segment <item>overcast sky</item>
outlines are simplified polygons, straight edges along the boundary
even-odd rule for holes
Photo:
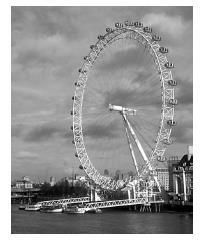
[[[167,148],[167,156],[176,155],[181,156],[186,153],[187,145],[193,145],[192,133],[193,123],[192,118],[193,110],[192,106],[193,100],[193,54],[192,50],[193,16],[191,7],[12,7],[12,133],[12,178],[18,178],[24,175],[28,175],[35,179],[47,179],[51,176],[62,177],[71,174],[73,167],[75,172],[78,171],[78,161],[74,155],[75,150],[72,144],[72,135],[70,128],[72,121],[69,114],[72,107],[72,98],[74,91],[74,84],[78,76],[78,70],[83,60],[83,56],[87,55],[90,45],[95,43],[99,34],[105,34],[105,27],[113,27],[114,23],[118,21],[122,22],[125,20],[140,21],[152,27],[154,31],[163,37],[162,45],[169,48],[170,52],[168,56],[170,61],[174,62],[176,67],[173,72],[174,78],[178,81],[179,85],[176,90],[176,96],[179,102],[176,111],[176,118],[178,125],[174,130],[173,134],[176,138],[176,143]],[[140,54],[135,56],[134,46],[129,46],[120,52],[121,43],[102,57],[91,75],[91,83],[97,93],[101,91],[97,96],[99,108],[109,102],[109,96],[113,98],[113,103],[138,103],[144,105],[156,104],[156,100],[151,95],[156,95],[156,87],[150,88],[150,72],[148,73],[149,81],[148,85],[141,86],[140,80],[146,79],[145,63],[147,60],[140,62]],[[113,119],[107,120],[108,124],[104,124],[102,118],[97,119],[96,124],[92,122],[93,118],[85,120],[85,133],[90,155],[95,162],[99,158],[98,169],[127,169],[122,160],[126,152],[121,148],[123,156],[112,166],[110,162],[105,160],[111,154],[110,149],[107,154],[107,147],[116,146],[118,142],[127,145],[122,136],[118,134],[120,128],[116,126],[118,117],[110,115]],[[111,79],[119,81],[121,85],[116,88],[112,87],[106,87],[106,82]],[[127,81],[119,71],[126,68]],[[133,72],[134,64],[139,64],[139,71]],[[103,147],[104,154],[97,154]],[[85,105],[94,103],[89,99]],[[141,97],[143,90],[147,96]],[[92,83],[98,79],[101,83]],[[140,95],[138,101],[136,90]],[[90,95],[89,89],[86,94]]]

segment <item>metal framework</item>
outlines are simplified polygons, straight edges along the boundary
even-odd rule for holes
[[[165,201],[161,200],[151,200],[147,201],[145,197],[141,197],[143,198],[132,199],[118,200],[109,201],[99,202],[89,203],[85,204],[84,208],[87,210],[87,209],[98,208],[106,208],[122,206],[138,205],[142,204],[151,203],[162,203]]]
[[[36,204],[39,204],[43,206],[46,205],[56,205],[60,204],[64,205],[76,203],[85,203],[90,201],[90,198],[88,197],[82,197],[80,198],[76,198],[64,199],[52,200],[39,202]]]
[[[168,49],[160,46],[159,41],[161,41],[161,37],[152,34],[152,29],[149,27],[143,27],[142,23],[138,22],[131,23],[127,21],[123,24],[117,22],[114,29],[110,28],[106,28],[106,34],[98,36],[98,40],[95,44],[90,46],[90,51],[88,55],[84,57],[84,61],[81,68],[79,70],[79,77],[75,85],[75,94],[73,97],[73,109],[71,113],[73,116],[73,126],[72,126],[74,138],[73,142],[75,145],[76,151],[76,155],[79,159],[82,167],[90,179],[94,181],[96,184],[105,189],[112,190],[116,190],[123,187],[123,183],[114,180],[110,180],[104,176],[101,175],[95,168],[90,160],[85,147],[82,130],[82,108],[84,92],[90,70],[96,61],[100,54],[106,48],[112,43],[121,39],[131,39],[135,40],[147,50],[151,56],[157,68],[159,79],[160,77],[162,102],[160,123],[155,145],[149,157],[145,162],[146,166],[143,174],[154,171],[153,165],[155,161],[165,161],[164,153],[166,148],[166,145],[171,143],[170,135],[172,126],[176,125],[174,118],[174,108],[178,101],[174,97],[174,87],[177,83],[172,76],[171,70],[175,66],[167,60],[166,53],[168,53]],[[156,179],[156,177],[153,173],[154,178]],[[157,183],[157,184],[159,188],[159,183]]]

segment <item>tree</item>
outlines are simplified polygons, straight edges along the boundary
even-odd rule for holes
[[[116,170],[115,175],[115,179],[118,180],[119,180],[121,173],[121,171],[120,170]]]
[[[109,173],[108,169],[105,169],[104,171],[104,175],[107,175],[108,177]]]
[[[133,177],[135,175],[133,171],[129,171],[128,174],[130,178],[130,176]]]

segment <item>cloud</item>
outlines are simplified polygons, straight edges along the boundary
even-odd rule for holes
[[[44,35],[50,36],[55,35],[59,33],[73,39],[74,38],[78,38],[79,32],[76,26],[76,21],[73,17],[72,9],[67,9],[60,7],[40,7],[36,6],[28,7],[20,7],[16,6],[12,8],[12,30],[16,30],[17,33],[13,32],[16,38],[20,37],[18,32],[25,33],[29,36],[33,36],[38,34],[40,36],[46,36]]]
[[[123,68],[131,65],[134,66],[136,65],[135,61],[137,60],[137,48],[129,48],[129,49],[118,51],[116,51],[114,55],[109,57],[108,61],[105,60],[105,61],[100,64],[98,68],[102,70],[112,70],[121,69]]]
[[[177,143],[192,144],[193,142],[193,129],[192,124],[187,121],[183,123],[182,122],[178,122],[178,124],[172,131],[172,137],[175,137],[175,142]]]
[[[69,44],[66,39],[58,34],[55,35],[46,37],[36,38],[26,38],[19,43],[14,49],[12,53],[12,57],[14,62],[16,62],[20,65],[27,66],[25,67],[36,65],[47,65],[56,64],[60,65],[62,63],[66,63],[70,56],[71,51],[69,48]]]
[[[115,72],[116,70],[120,70],[124,68],[126,70],[127,68],[134,69],[135,67],[138,69],[143,68],[141,67],[146,67],[155,66],[152,59],[145,50],[145,49],[142,45],[137,43],[136,41],[130,40],[129,43],[125,43],[125,45],[124,45],[118,41],[117,40],[117,45],[107,48],[110,49],[105,52],[109,52],[103,57],[99,58],[98,63],[97,69],[101,71],[105,71],[109,72],[111,71]],[[152,70],[155,71],[155,69]]]
[[[50,123],[41,124],[37,126],[35,126],[26,133],[24,137],[24,140],[29,142],[33,142],[46,141],[56,136],[56,137],[60,138],[59,137],[65,138],[66,136],[66,132],[65,134],[64,128],[57,124],[56,126],[55,124],[48,122]]]
[[[149,106],[147,105],[156,106],[161,106],[161,94],[160,89],[155,86],[149,87],[147,86],[150,86],[146,83],[140,83],[138,88],[136,88],[132,87],[131,89],[119,88],[116,89],[106,93],[105,96],[105,103],[106,107],[110,103],[116,105],[120,105],[126,107],[130,107]]]
[[[184,21],[182,17],[183,16],[176,15],[178,16],[170,16],[164,13],[148,13],[150,14],[146,14],[143,19],[143,23],[145,23],[145,25],[154,26],[160,29],[161,32],[165,33],[175,39],[179,38],[177,37],[181,38],[182,35],[184,35],[185,31],[188,26],[187,22]]]
[[[15,156],[16,158],[21,159],[33,159],[38,158],[38,155],[34,153],[27,151],[22,151],[18,152]]]
[[[12,125],[11,130],[11,137],[16,137],[17,138],[21,136],[23,132],[23,128],[24,128],[23,124],[18,124],[16,125]]]
[[[176,91],[176,96],[178,100],[179,104],[181,104],[183,106],[186,104],[192,104],[193,102],[193,83],[191,81],[185,80],[183,80],[178,78],[176,79],[178,83],[178,85]]]
[[[85,137],[98,138],[112,138],[117,136],[117,131],[118,131],[117,127],[117,123],[116,122],[112,122],[106,125],[94,123],[95,124],[91,124],[85,127],[85,129],[83,129],[83,135],[85,135]]]

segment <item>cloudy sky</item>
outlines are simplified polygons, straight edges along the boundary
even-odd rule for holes
[[[35,179],[47,179],[51,176],[61,177],[71,174],[72,170],[78,171],[78,161],[74,155],[75,150],[72,144],[72,135],[70,128],[72,121],[70,114],[74,89],[74,83],[78,77],[78,70],[82,63],[83,57],[88,54],[90,44],[95,43],[99,34],[105,34],[105,27],[113,27],[114,22],[128,20],[134,21],[138,20],[152,27],[154,32],[162,36],[162,44],[169,48],[170,52],[168,56],[169,60],[175,63],[173,74],[179,85],[176,89],[176,96],[179,102],[176,111],[176,119],[179,125],[173,130],[173,135],[176,139],[175,144],[168,147],[167,156],[175,155],[182,156],[186,151],[187,145],[192,144],[193,123],[192,119],[193,87],[193,56],[192,52],[193,16],[192,7],[12,7],[12,130],[12,178],[18,178],[24,175],[28,175]],[[145,148],[148,152],[148,143],[153,143],[150,132],[154,131],[158,114],[157,110],[159,103],[157,90],[159,94],[159,82],[155,84],[155,72],[153,64],[143,49],[135,47],[136,44],[122,41],[110,48],[100,58],[90,75],[84,99],[83,118],[83,125],[86,145],[91,159],[100,170],[107,168],[112,171],[116,169],[127,170],[130,157],[127,146],[122,124],[118,114],[110,114],[106,109],[109,103],[119,104],[137,107],[141,111],[135,119],[131,119],[139,132],[146,136]],[[151,121],[148,115],[152,115]]]

